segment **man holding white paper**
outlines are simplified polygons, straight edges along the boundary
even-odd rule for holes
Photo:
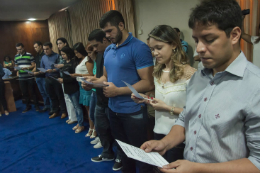
[[[52,77],[57,78],[61,75],[59,73],[56,69],[52,69],[52,65],[55,64],[57,64],[59,61],[59,54],[56,53],[52,51],[52,43],[48,42],[46,42],[45,44],[44,42],[43,49],[45,54],[42,58],[41,62],[40,67],[45,69],[46,71],[45,76],[46,76],[45,80],[46,84],[45,83],[47,93],[48,93],[51,99],[52,103],[52,111],[53,111],[50,117],[48,118],[53,118],[59,115],[59,111],[62,113],[61,118],[63,118],[67,117],[67,111],[65,103],[63,91],[60,83],[55,80],[55,79],[49,77]],[[60,106],[60,110],[59,109]]]
[[[175,124],[168,135],[161,140],[153,140],[145,143],[140,147],[147,152],[156,151],[163,154],[168,150],[181,143],[185,140],[184,160],[179,160],[164,166],[161,171],[167,173],[260,173],[260,154],[259,150],[260,142],[260,109],[259,105],[260,99],[260,69],[247,60],[240,47],[242,18],[241,8],[235,0],[205,0],[195,7],[190,15],[189,26],[192,30],[192,35],[197,45],[196,49],[203,64],[204,68],[197,71],[190,80],[187,88],[186,105]]]
[[[145,92],[153,90],[154,86],[152,73],[154,64],[151,52],[148,46],[144,43],[137,39],[125,29],[125,23],[121,13],[115,10],[111,10],[103,15],[100,20],[100,26],[106,34],[106,36],[113,44],[107,47],[104,56],[104,63],[103,76],[98,80],[93,83],[103,83],[110,86],[103,88],[105,96],[109,97],[109,115],[110,125],[114,138],[126,143],[139,147],[147,138],[146,128],[147,110],[146,106],[143,104],[137,104],[131,100],[131,91],[122,81],[122,80],[132,85],[139,92]],[[121,156],[123,165],[122,172],[127,173],[127,172],[132,173],[136,172],[136,164],[135,160],[129,158],[121,151],[122,155]],[[153,170],[151,166],[140,162],[138,165],[140,173],[152,172]]]
[[[19,78],[19,82],[21,90],[23,94],[23,98],[25,99],[26,107],[26,109],[21,113],[24,113],[30,110],[31,109],[29,92],[30,89],[34,102],[36,111],[40,111],[37,97],[35,87],[34,76],[23,70],[27,70],[31,71],[35,66],[35,60],[33,56],[29,53],[25,51],[24,46],[22,43],[18,43],[17,42],[16,47],[18,53],[19,54],[15,55],[15,71],[17,68],[17,75]]]

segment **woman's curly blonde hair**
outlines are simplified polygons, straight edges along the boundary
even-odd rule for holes
[[[182,78],[182,77],[184,73],[184,67],[183,65],[188,63],[188,60],[185,52],[183,51],[179,36],[178,35],[174,29],[170,26],[166,25],[158,25],[150,32],[149,37],[154,39],[158,41],[164,42],[170,44],[176,45],[176,47],[173,51],[171,56],[172,66],[170,72],[170,81],[173,83]],[[154,68],[153,76],[160,80],[163,72],[164,67],[165,69],[165,64],[158,64],[158,62]]]

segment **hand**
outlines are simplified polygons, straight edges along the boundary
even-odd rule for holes
[[[50,73],[54,72],[53,71],[52,69],[49,69],[45,72]]]
[[[84,90],[89,91],[93,88],[93,85],[92,84],[88,84],[84,82],[81,82],[81,85]]]
[[[106,97],[114,97],[118,95],[118,90],[119,88],[115,86],[112,82],[104,82],[105,85],[110,85],[108,86],[103,88],[103,92]]]
[[[141,145],[143,146],[139,147],[146,152],[148,153],[152,151],[157,152],[162,155],[164,155],[166,151],[166,147],[168,147],[160,140],[151,140],[149,141],[148,141]]]
[[[147,103],[145,102],[149,100],[141,99],[137,98],[133,93],[131,94],[131,98],[135,103],[139,104],[142,103]],[[147,96],[143,94],[139,93],[142,97],[147,98]]]
[[[54,67],[58,68],[58,69],[63,67],[65,65],[63,64],[55,64]]]
[[[155,98],[152,100],[155,100],[149,103],[153,106],[153,107],[155,110],[168,111],[166,110],[170,109],[168,105],[166,103],[161,100]]]
[[[163,168],[160,168],[160,172],[161,171],[165,173],[195,173],[200,171],[196,170],[197,168],[196,166],[198,163],[191,162],[187,160],[178,160],[176,161],[171,163],[167,165],[163,166]],[[176,169],[173,169],[174,168]]]
[[[63,83],[63,79],[62,78],[58,78],[58,81],[61,83]]]
[[[33,75],[39,75],[41,73],[39,72],[33,72]]]
[[[79,76],[75,73],[74,74],[70,74],[70,76],[75,78]]]
[[[90,82],[92,82],[100,78],[96,78],[95,76],[84,76],[84,79]]]
[[[28,68],[27,67],[23,67],[20,69],[24,70],[28,70]]]

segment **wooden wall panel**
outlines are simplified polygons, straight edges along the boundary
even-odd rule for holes
[[[15,21],[10,22],[0,21],[0,63],[2,64],[4,56],[7,55],[11,56],[12,60],[14,57],[17,51],[16,50],[16,46],[15,48],[16,43],[21,42],[24,44],[25,48],[26,51],[34,55],[36,54],[36,53],[33,47],[33,43],[36,41],[40,41],[43,43],[49,41],[50,41],[49,34],[48,24],[47,20],[45,21],[36,21],[28,23],[23,21]]]

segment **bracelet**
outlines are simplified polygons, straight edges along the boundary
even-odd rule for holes
[[[173,106],[170,111],[170,114],[173,115],[174,115],[174,112],[175,106]]]

